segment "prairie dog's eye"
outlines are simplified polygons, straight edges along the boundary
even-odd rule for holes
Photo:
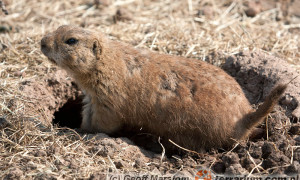
[[[69,45],[73,45],[77,43],[79,41],[77,39],[73,38],[70,38],[64,42]]]

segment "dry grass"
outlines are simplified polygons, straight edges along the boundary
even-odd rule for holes
[[[262,49],[285,59],[298,68],[300,55],[299,48],[299,33],[290,33],[290,29],[300,28],[300,24],[291,24],[287,25],[282,21],[276,21],[276,17],[280,12],[280,7],[263,12],[251,19],[244,14],[244,6],[241,0],[216,0],[212,1],[206,0],[178,0],[174,1],[168,0],[164,1],[156,0],[125,0],[101,1],[97,9],[92,0],[49,1],[31,0],[12,0],[4,1],[9,14],[0,13],[0,27],[6,32],[0,34],[0,116],[5,117],[11,124],[5,128],[1,128],[0,135],[0,178],[12,172],[23,174],[17,169],[28,168],[23,176],[27,178],[39,176],[43,178],[56,177],[70,178],[89,177],[91,173],[105,171],[111,166],[110,159],[95,155],[88,149],[97,142],[84,140],[73,131],[67,130],[62,132],[50,125],[43,128],[38,119],[24,119],[25,99],[19,88],[19,83],[25,80],[36,79],[45,75],[45,71],[52,72],[53,68],[40,51],[39,43],[42,36],[47,32],[55,30],[61,24],[72,24],[100,30],[108,34],[112,38],[127,42],[141,48],[149,48],[155,51],[206,60],[207,56],[214,52],[228,55],[237,53],[243,50],[249,50]],[[127,20],[115,22],[113,16],[120,7],[127,13]],[[206,4],[213,13],[210,17],[196,15]],[[211,62],[219,66],[223,61],[216,60]],[[76,170],[71,165],[81,167]],[[111,2],[106,4],[101,2]]]

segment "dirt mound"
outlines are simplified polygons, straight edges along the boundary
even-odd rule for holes
[[[290,83],[284,97],[281,101],[282,106],[287,109],[288,115],[292,114],[296,118],[300,118],[300,108],[299,104],[300,100],[300,94],[299,90],[300,84],[300,80],[299,73],[297,73],[296,69],[292,67],[292,65],[281,59],[277,57],[261,52],[257,51],[258,52],[243,52],[236,55],[228,57],[225,64],[223,65],[223,69],[228,72],[231,76],[235,77],[239,83],[242,87],[247,97],[252,104],[256,104],[262,101],[278,83]],[[295,80],[292,79],[296,78]],[[289,81],[293,80],[292,82]]]
[[[115,173],[122,169],[130,171],[142,169],[153,172],[154,171],[163,174],[174,174],[181,165],[181,175],[192,177],[197,169],[201,167],[211,168],[216,173],[236,174],[253,173],[300,173],[300,150],[296,148],[300,143],[299,135],[300,131],[299,114],[299,91],[296,91],[300,84],[300,78],[294,80],[290,83],[287,91],[279,106],[272,112],[266,124],[262,125],[257,129],[259,133],[254,135],[252,141],[241,142],[230,151],[219,149],[214,149],[201,155],[187,154],[180,156],[176,155],[167,157],[162,153],[162,147],[155,140],[151,141],[144,141],[141,145],[146,148],[147,150],[134,144],[139,143],[134,137],[130,136],[119,138],[110,137],[104,134],[82,134],[78,131],[84,141],[93,141],[93,144],[89,146],[88,151],[95,155],[108,158],[112,165],[109,171]],[[44,123],[57,123],[61,126],[65,126],[73,128],[78,128],[80,124],[81,96],[82,94],[65,72],[59,70],[52,74],[47,74],[44,79],[28,81],[23,82],[20,87],[25,95],[32,101],[27,105],[27,109],[32,115],[32,111],[37,112]],[[223,68],[230,74],[235,77],[243,88],[247,96],[252,104],[257,104],[262,101],[274,86],[279,82],[287,83],[299,74],[288,64],[279,58],[260,52],[243,52],[233,56],[227,57]],[[97,178],[101,178],[105,172],[91,174],[91,177]],[[14,169],[11,173],[20,174],[20,169]],[[151,151],[148,151],[155,146],[159,153]],[[79,166],[71,166],[68,168],[75,168]],[[64,161],[71,161],[67,159]]]
[[[51,123],[54,117],[54,113],[65,104],[70,101],[74,100],[82,94],[78,89],[76,84],[70,78],[65,71],[59,70],[58,69],[55,73],[51,73],[46,75],[43,79],[37,79],[22,81],[19,88],[28,100],[29,103],[26,104],[25,109],[26,114],[30,115],[30,117],[34,117],[40,119],[42,123],[47,124]]]

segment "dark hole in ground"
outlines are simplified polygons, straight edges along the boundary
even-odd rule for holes
[[[60,127],[66,127],[74,129],[76,128],[80,128],[82,117],[81,113],[83,104],[82,103],[83,96],[80,96],[76,98],[75,99],[71,98],[57,111],[54,114],[53,124],[56,125],[58,125]]]
[[[75,99],[71,98],[67,100],[67,101],[59,110],[54,113],[53,125],[56,125],[60,127],[66,127],[74,129],[79,128],[81,124],[82,120],[82,114],[81,116],[82,109],[83,103],[82,105],[83,96],[80,96],[76,98]],[[115,138],[122,137],[126,137],[128,138],[136,144],[148,150],[155,152],[161,152],[161,147],[158,143],[158,137],[152,135],[148,133],[144,133],[136,129],[128,128],[125,127],[110,136]]]

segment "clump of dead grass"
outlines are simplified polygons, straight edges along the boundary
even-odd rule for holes
[[[72,24],[88,28],[97,29],[106,33],[112,38],[130,43],[140,48],[149,48],[155,51],[206,60],[211,53],[219,53],[229,55],[245,50],[252,50],[261,49],[276,55],[282,57],[298,68],[300,56],[299,49],[299,33],[290,33],[291,29],[300,28],[299,24],[287,24],[283,21],[277,21],[276,17],[281,8],[275,8],[261,13],[252,19],[245,15],[243,1],[220,0],[212,1],[204,0],[188,1],[115,0],[108,3],[99,3],[95,5],[92,1],[82,0],[61,1],[57,0],[49,1],[27,0],[12,0],[7,3],[6,7],[10,14],[1,17],[0,25],[7,28],[10,32],[0,34],[0,72],[0,115],[10,121],[11,126],[1,129],[0,136],[0,159],[2,163],[0,169],[0,177],[6,175],[15,168],[29,168],[25,177],[34,177],[38,176],[46,178],[53,177],[72,178],[77,177],[88,177],[92,173],[108,167],[109,160],[88,151],[91,141],[85,141],[73,131],[67,130],[63,133],[51,125],[42,128],[38,119],[31,120],[24,118],[25,100],[22,93],[19,89],[20,82],[38,78],[53,70],[52,66],[41,53],[39,49],[39,42],[42,36],[47,32],[55,30],[61,24]],[[116,11],[121,7],[133,15],[130,19],[115,22],[113,18]],[[209,8],[213,12],[211,17],[196,14],[200,8]],[[219,65],[223,62],[215,59],[214,64]],[[2,0],[0,6],[6,13]],[[76,170],[72,165],[81,167]],[[30,117],[36,117],[33,113]]]

